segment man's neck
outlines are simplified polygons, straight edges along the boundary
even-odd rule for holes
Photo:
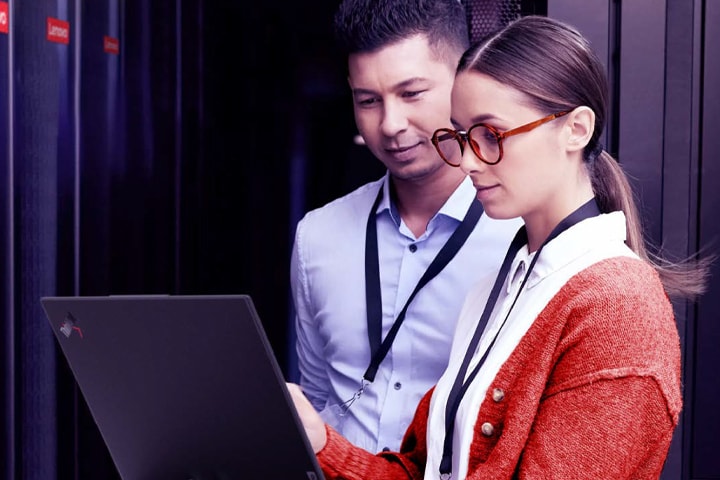
[[[435,178],[426,182],[413,182],[391,179],[395,202],[402,220],[413,233],[417,237],[421,236],[425,231],[429,222],[446,202],[466,176],[461,171],[457,170],[458,174],[444,175],[440,178]]]

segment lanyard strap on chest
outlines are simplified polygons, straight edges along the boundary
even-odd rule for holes
[[[383,195],[382,185],[368,216],[366,233],[365,268],[365,277],[368,333],[371,352],[371,361],[364,375],[364,379],[369,382],[373,382],[379,366],[387,354],[404,320],[408,308],[415,295],[450,262],[472,232],[483,211],[482,205],[475,198],[471,203],[462,222],[456,229],[428,267],[409,297],[393,324],[385,339],[381,341],[382,325],[382,303],[380,279],[376,215],[376,211]]]
[[[445,419],[445,434],[442,457],[439,470],[441,479],[447,479],[451,478],[452,460],[452,446],[454,433],[455,421],[460,403],[470,385],[480,370],[499,335],[528,279],[544,247],[563,232],[583,220],[596,216],[601,213],[594,198],[592,198],[561,221],[553,230],[537,251],[531,262],[515,297],[501,325],[472,372],[465,378],[470,363],[477,350],[480,339],[498,299],[500,291],[509,272],[512,263],[519,250],[526,244],[528,240],[525,225],[518,231],[507,252],[473,336],[465,353],[464,358],[452,387],[446,404]]]

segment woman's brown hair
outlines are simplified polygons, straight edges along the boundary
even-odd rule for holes
[[[584,150],[583,155],[598,205],[603,213],[621,210],[625,214],[627,223],[627,245],[641,258],[653,265],[658,272],[667,293],[672,297],[694,298],[705,290],[709,259],[699,261],[692,259],[675,262],[664,259],[648,250],[632,188],[621,166],[601,145],[600,136],[606,124],[608,97],[608,85],[605,70],[586,39],[574,28],[562,22],[542,16],[525,16],[515,21],[497,33],[487,37],[467,50],[459,62],[458,72],[472,70],[488,76],[525,94],[530,106],[547,114],[587,106],[595,112],[595,127],[591,139]]]

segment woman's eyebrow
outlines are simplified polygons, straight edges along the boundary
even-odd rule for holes
[[[487,113],[489,114],[480,114],[475,116],[471,118],[472,123],[474,124],[479,123],[483,123],[502,120],[500,118],[492,114]]]
[[[503,120],[499,118],[492,114],[480,114],[471,118],[469,127],[476,124],[481,123],[491,123],[501,121]],[[462,129],[462,128],[459,122],[453,118],[451,118],[451,122],[455,129]]]

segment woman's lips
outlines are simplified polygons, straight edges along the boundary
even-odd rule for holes
[[[499,186],[498,184],[486,186],[474,184],[477,192],[477,196],[478,200],[488,199],[491,196],[496,192]]]

